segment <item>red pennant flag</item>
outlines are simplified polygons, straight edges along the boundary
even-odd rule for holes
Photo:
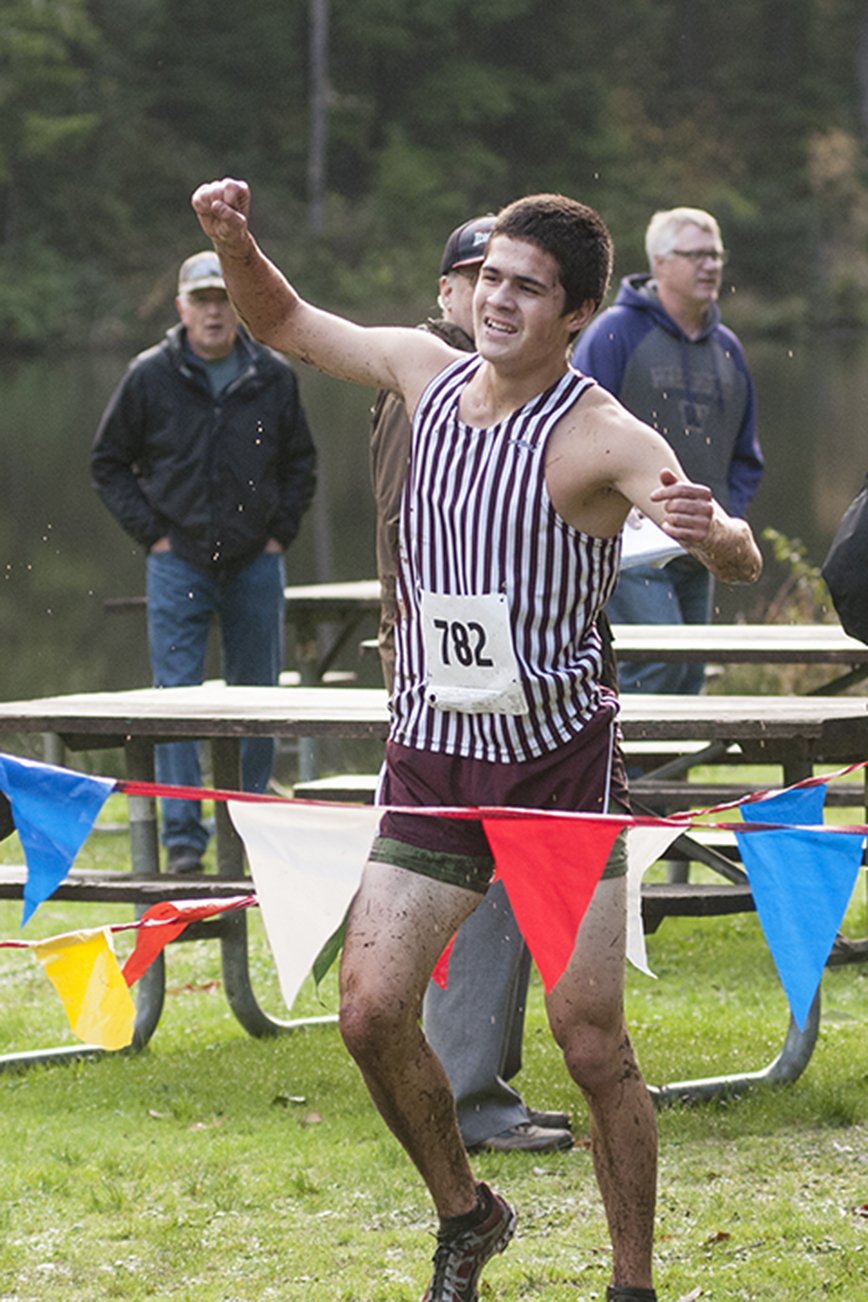
[[[448,976],[449,964],[457,933],[457,931],[449,941],[441,954],[433,971],[431,979],[441,988],[445,990],[448,985]]]
[[[602,817],[526,818],[483,819],[485,830],[522,934],[538,967],[548,994],[565,970],[573,952],[578,931],[615,840],[628,820]]]
[[[177,938],[191,922],[208,918],[221,913],[247,907],[256,903],[256,896],[251,895],[229,897],[219,900],[160,901],[149,908],[142,917],[136,940],[136,944],[123,969],[123,976],[128,986],[132,986],[145,972],[167,945]]]

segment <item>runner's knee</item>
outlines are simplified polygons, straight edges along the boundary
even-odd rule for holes
[[[418,1039],[419,1009],[400,996],[378,998],[376,993],[357,991],[343,996],[339,1016],[339,1028],[346,1049],[357,1062],[370,1062],[387,1055],[394,1055],[401,1044]]]
[[[633,1075],[639,1075],[629,1038],[622,1023],[608,1028],[585,1023],[556,1034],[568,1070],[573,1080],[584,1092],[594,1095]]]

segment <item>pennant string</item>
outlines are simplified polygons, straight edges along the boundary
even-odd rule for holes
[[[698,817],[735,808],[767,799],[778,792],[806,789],[826,784],[831,781],[844,777],[866,767],[868,760],[850,764],[845,767],[827,774],[812,776],[802,780],[786,788],[771,788],[741,796],[730,801],[703,808],[687,811],[682,815],[673,815],[673,817]]]
[[[574,811],[530,809],[517,807],[457,806],[438,806],[410,807],[388,804],[377,806],[381,813],[389,812],[475,821],[522,819],[529,818],[610,821],[613,826],[675,828],[682,830],[761,831],[765,832],[793,828],[794,824],[769,822],[750,824],[706,821],[710,815],[763,801],[781,793],[819,786],[867,767],[868,761],[862,761],[830,773],[804,779],[785,788],[767,788],[721,804],[672,813],[666,816],[640,815],[629,816],[593,814]],[[115,789],[123,794],[153,798],[208,799],[220,802],[235,801],[276,805],[291,803],[294,807],[326,808],[334,811],[359,808],[359,802],[320,801],[291,798],[285,796],[217,788],[194,788],[149,782],[119,780]],[[868,824],[829,824],[819,828],[812,826],[812,831],[868,835]]]
[[[199,918],[215,916],[219,914],[259,906],[259,902],[255,894],[242,896],[230,897],[216,901],[205,898],[200,900],[192,899],[184,903],[206,911],[198,914]],[[169,928],[178,925],[178,917],[174,915],[170,918],[163,918],[156,916],[145,916],[138,920],[102,925],[81,933],[83,935],[107,932],[113,934],[133,930],[144,930],[156,928]],[[32,949],[51,940],[57,940],[55,936],[39,940],[0,939],[0,948],[17,949]]]
[[[782,788],[750,793],[734,800],[665,817],[613,815],[494,807],[441,807],[363,806],[341,802],[293,800],[277,795],[93,778],[0,755],[0,790],[7,788],[29,865],[25,889],[25,917],[60,884],[109,793],[231,802],[230,812],[245,842],[257,892],[221,900],[158,901],[141,919],[36,941],[0,940],[0,948],[31,948],[63,1001],[75,1035],[116,1049],[131,1042],[134,1010],[127,990],[192,921],[258,905],[264,893],[266,931],[276,912],[285,920],[287,899],[312,896],[303,929],[313,934],[328,909],[337,916],[344,910],[366,856],[375,825],[386,808],[424,816],[481,821],[526,940],[549,991],[567,967],[578,930],[616,836],[623,829],[715,829],[736,833],[762,925],[797,1024],[802,1027],[858,872],[867,824],[822,824],[825,789],[829,782],[868,767],[868,760]],[[298,847],[319,845],[341,825],[343,848],[323,875],[322,866],[304,888],[283,873],[287,828],[281,820],[291,811],[307,825]],[[297,954],[277,966],[288,1007],[310,965],[301,945]],[[126,930],[138,931],[132,954],[121,972],[109,943],[110,934]],[[806,926],[798,900],[798,885],[810,880],[819,895],[817,916]],[[643,863],[638,857],[633,870],[635,924],[641,929],[639,893]],[[451,941],[440,958],[434,979],[446,984]],[[744,822],[709,821],[710,816],[741,808]],[[786,834],[777,841],[748,845],[752,833]],[[634,938],[633,960],[648,971],[643,945]],[[785,821],[758,821],[759,803],[766,801],[762,813],[782,816]],[[818,838],[830,834],[838,839],[817,855]],[[243,805],[270,805],[258,813],[242,814]],[[328,898],[318,896],[325,878],[332,878]],[[30,852],[40,855],[38,876]]]

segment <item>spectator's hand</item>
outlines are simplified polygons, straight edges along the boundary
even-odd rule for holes
[[[285,550],[282,544],[276,539],[270,538],[267,542],[264,548],[264,553],[275,554],[282,554]]]
[[[248,232],[248,216],[250,205],[250,191],[246,182],[227,178],[200,185],[193,194],[191,202],[204,232],[215,244],[227,249],[245,242]]]
[[[651,494],[651,500],[663,503],[666,516],[661,527],[667,534],[686,546],[703,544],[708,537],[714,514],[714,506],[711,491],[707,486],[679,479],[672,470],[665,469],[660,472],[661,486]]]
[[[154,542],[149,549],[150,554],[159,554],[171,551],[171,543],[168,536],[164,536]]]

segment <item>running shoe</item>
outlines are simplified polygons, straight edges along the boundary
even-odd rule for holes
[[[422,1302],[478,1302],[477,1282],[484,1266],[492,1256],[505,1250],[515,1232],[517,1217],[515,1212],[506,1201],[483,1184],[479,1188],[490,1200],[491,1208],[487,1217],[475,1227],[458,1232],[440,1231],[437,1236],[438,1245],[433,1258],[434,1272]]]

